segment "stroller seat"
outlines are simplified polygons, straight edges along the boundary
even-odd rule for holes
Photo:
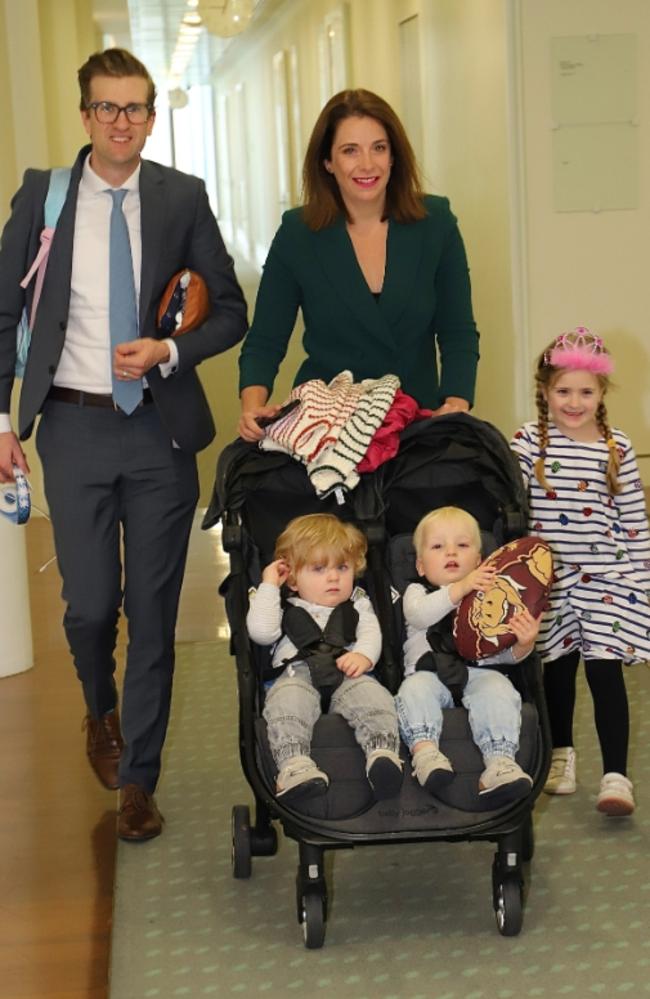
[[[404,762],[404,777],[399,797],[376,803],[366,776],[364,754],[356,742],[351,728],[340,715],[324,714],[317,722],[313,734],[311,756],[331,780],[326,794],[295,803],[292,810],[301,815],[337,823],[347,819],[346,829],[386,833],[424,830],[432,814],[437,814],[447,829],[466,829],[474,823],[484,823],[487,814],[497,814],[478,794],[478,780],[484,768],[482,757],[472,738],[466,710],[461,707],[444,710],[440,748],[453,764],[455,779],[434,797],[422,789],[412,774],[408,750],[402,745],[399,753]],[[527,773],[534,773],[539,764],[539,719],[535,704],[522,704],[522,723],[517,761]],[[256,725],[261,770],[270,789],[275,786],[276,769],[271,756],[263,720],[258,718]]]

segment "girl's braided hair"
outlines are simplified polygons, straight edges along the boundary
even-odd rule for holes
[[[596,412],[597,425],[608,447],[608,460],[606,478],[610,495],[617,495],[622,490],[618,480],[620,458],[616,442],[613,437],[604,400],[605,395],[611,383],[609,375],[612,367],[608,352],[600,337],[595,336],[582,326],[573,331],[563,334],[546,347],[537,360],[535,371],[535,398],[538,415],[538,431],[540,454],[534,465],[535,478],[545,490],[551,489],[545,475],[545,462],[549,439],[548,426],[549,411],[546,393],[561,374],[569,370],[588,370],[594,373],[603,396]]]

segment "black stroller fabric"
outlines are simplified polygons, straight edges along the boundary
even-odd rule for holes
[[[219,459],[212,497],[202,523],[204,529],[212,527],[222,519],[225,525],[234,518],[240,518],[248,534],[255,542],[263,566],[272,560],[275,541],[291,518],[316,512],[331,513],[343,520],[358,523],[374,522],[384,511],[375,476],[362,476],[361,481],[353,493],[345,494],[341,504],[334,494],[322,499],[317,497],[303,465],[285,453],[261,451],[256,445],[238,439],[223,450]]]
[[[502,434],[490,424],[464,414],[450,414],[434,419],[413,423],[407,427],[401,436],[400,448],[397,456],[380,469],[382,475],[380,489],[386,509],[385,520],[388,535],[412,533],[420,519],[429,511],[447,505],[461,506],[476,518],[482,530],[492,533],[497,547],[510,538],[525,534],[528,509],[527,496],[517,462]]]

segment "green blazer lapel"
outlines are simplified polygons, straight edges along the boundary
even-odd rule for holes
[[[389,224],[386,261],[386,268],[382,292],[379,302],[380,310],[390,327],[394,328],[399,322],[403,314],[417,295],[417,282],[420,269],[420,262],[424,247],[425,225],[421,223],[401,224],[391,220]]]
[[[344,220],[340,219],[333,225],[312,234],[316,253],[326,275],[331,282],[335,294],[339,296],[366,331],[386,345],[394,347],[395,340],[383,309],[379,309],[360,268],[350,239],[347,233]]]
[[[143,159],[141,166],[140,178],[141,220],[141,245],[142,249],[139,308],[140,328],[144,328],[145,320],[152,296],[155,276],[157,270],[162,241],[165,217],[165,186],[163,178],[150,163]]]

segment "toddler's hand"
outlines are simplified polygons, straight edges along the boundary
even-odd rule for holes
[[[337,668],[343,672],[348,678],[357,678],[372,669],[373,665],[370,659],[362,654],[354,652],[346,652],[336,660]]]
[[[491,566],[486,566],[484,562],[461,580],[460,583],[464,591],[463,596],[475,591],[489,589],[493,584],[497,574],[495,568]]]
[[[282,559],[278,559],[266,566],[262,574],[262,581],[266,583],[270,583],[280,588],[286,581],[289,574],[289,565]]]
[[[524,608],[513,616],[508,623],[508,629],[516,636],[517,641],[513,647],[513,653],[517,660],[524,658],[532,651],[540,629],[542,613],[535,619],[526,608]]]

